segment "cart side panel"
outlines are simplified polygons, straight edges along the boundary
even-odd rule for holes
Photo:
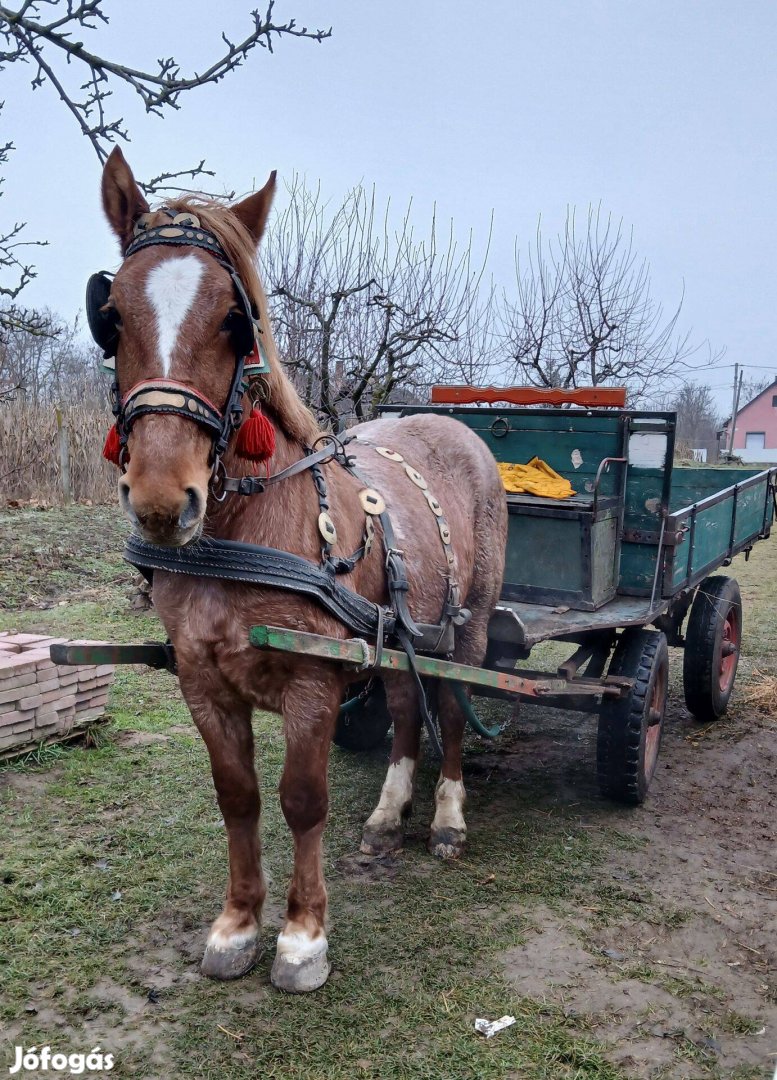
[[[698,467],[675,464],[672,475],[670,505],[670,511],[675,512],[704,500],[710,496],[723,491],[730,487],[760,474],[764,470],[754,469],[746,469],[732,466]]]
[[[681,542],[675,547],[673,562],[665,590],[665,596],[696,583],[738,552],[748,547],[760,537],[768,535],[772,523],[773,510],[771,484],[774,476],[768,472],[754,473],[742,480],[743,470],[729,470],[729,478],[739,481],[720,492],[690,506],[672,516],[673,528],[682,532]],[[720,474],[724,470],[714,470]]]

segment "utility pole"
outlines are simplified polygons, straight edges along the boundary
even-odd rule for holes
[[[728,455],[732,455],[734,442],[738,392],[739,370],[739,366],[736,362],[734,365],[734,377],[731,422],[730,435],[728,442]]]
[[[731,450],[733,452],[733,444],[739,405],[744,372],[744,366],[739,374],[738,382],[735,388],[735,393],[732,420],[732,427]]]

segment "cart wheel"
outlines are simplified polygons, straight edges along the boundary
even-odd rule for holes
[[[640,629],[627,629],[620,635],[607,674],[635,678],[634,685],[626,697],[604,699],[601,706],[597,742],[597,765],[599,785],[603,795],[636,806],[644,801],[655,770],[661,739],[667,696],[669,667],[667,639],[662,632]]]
[[[742,633],[742,605],[739,587],[735,579],[722,575],[708,577],[701,583],[695,596],[687,626],[683,670],[685,698],[688,709],[698,721],[709,722],[719,719],[726,711],[736,677]]]
[[[375,748],[384,740],[392,722],[386,700],[384,684],[381,679],[371,679],[367,682],[353,685],[346,691],[346,699],[340,709],[333,738],[335,743],[342,748],[353,751],[365,751]]]

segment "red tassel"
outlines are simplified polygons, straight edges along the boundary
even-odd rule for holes
[[[269,460],[275,452],[275,430],[272,424],[259,408],[255,406],[251,413],[242,424],[239,430],[235,449],[238,456],[252,461],[259,462]]]
[[[115,423],[109,430],[104,445],[102,453],[104,458],[118,467],[120,459],[121,446],[119,432]]]

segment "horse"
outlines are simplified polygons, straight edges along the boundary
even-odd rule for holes
[[[362,550],[342,576],[350,589],[379,606],[389,604],[385,552],[365,534],[364,490],[386,506],[406,568],[406,600],[413,619],[439,624],[452,565],[469,618],[454,628],[453,660],[482,665],[486,649],[487,625],[502,583],[507,525],[505,493],[493,458],[483,441],[455,420],[433,414],[370,421],[353,428],[347,451],[356,473],[331,455],[320,462],[329,511],[322,525],[319,499],[305,462],[322,433],[285,373],[275,347],[256,259],[275,191],[275,172],[260,190],[233,204],[186,194],[152,211],[118,147],[104,164],[101,202],[124,259],[99,304],[98,317],[112,336],[115,359],[114,413],[125,422],[130,404],[144,404],[121,429],[119,503],[140,540],[172,553],[190,549],[206,537],[278,548],[316,564],[321,560],[322,530],[334,558]],[[227,832],[229,871],[224,907],[209,930],[201,967],[203,974],[223,981],[247,974],[259,958],[260,920],[266,889],[261,870],[260,805],[251,719],[254,708],[281,713],[286,754],[279,788],[281,808],[293,838],[294,867],[271,973],[273,986],[288,993],[316,990],[328,978],[327,894],[322,865],[322,838],[328,814],[328,756],[338,712],[354,670],[302,653],[261,652],[249,643],[249,629],[260,622],[345,640],[350,630],[311,596],[258,585],[155,570],[152,601],[175,650],[181,692],[208,751],[216,794]],[[376,808],[365,824],[362,850],[372,855],[399,850],[411,805],[420,744],[422,706],[413,677],[406,672],[386,676],[384,687],[395,730],[388,769]],[[466,840],[461,755],[465,716],[452,692],[442,684],[438,704],[443,751],[428,849],[442,858],[458,858]],[[221,490],[219,477],[255,477],[257,466],[236,452],[241,426],[257,414],[271,427],[268,469],[287,478],[248,497]],[[236,363],[249,349],[240,339],[248,317],[262,336],[255,379],[235,379]],[[372,516],[372,531],[379,540],[384,520]],[[439,513],[443,508],[449,532],[447,545]],[[184,228],[192,242],[174,241]]]

